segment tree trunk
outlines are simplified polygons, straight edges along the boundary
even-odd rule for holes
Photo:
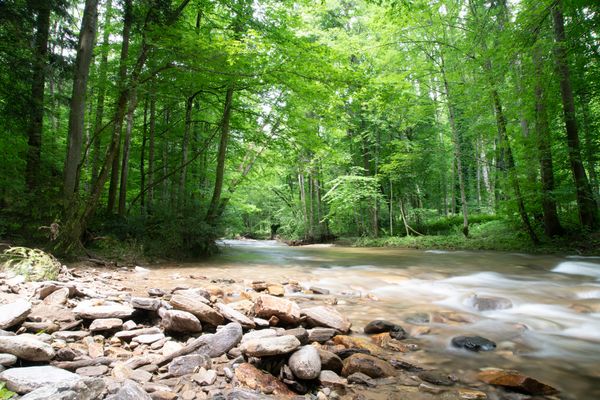
[[[185,118],[184,135],[182,143],[182,167],[179,184],[179,199],[181,205],[185,205],[185,188],[187,177],[188,148],[190,140],[190,135],[192,128],[192,114],[194,99],[195,96],[191,96],[186,99]]]
[[[225,168],[225,164],[230,131],[230,121],[232,110],[232,106],[234,90],[234,85],[230,84],[227,89],[224,106],[223,116],[221,123],[221,134],[217,157],[216,175],[215,180],[213,194],[209,207],[207,211],[206,220],[209,225],[214,226],[216,225],[224,180]]]
[[[124,216],[126,212],[127,182],[128,183],[129,160],[131,137],[134,119],[135,109],[137,105],[136,91],[134,87],[131,91],[130,103],[127,115],[126,133],[123,145],[123,154],[121,168],[118,213],[120,216]]]
[[[573,93],[571,83],[567,52],[561,1],[557,1],[552,10],[555,43],[554,54],[557,73],[559,77],[562,101],[567,138],[568,153],[575,184],[580,223],[584,226],[590,229],[595,229],[598,225],[598,216],[597,209],[582,160],[579,144],[579,137],[575,110]]]
[[[30,112],[30,118],[27,130],[28,142],[28,149],[26,165],[26,182],[29,189],[32,190],[36,189],[39,183],[39,178],[41,158],[42,140],[44,109],[44,93],[48,52],[48,42],[50,23],[51,3],[46,0],[35,0],[35,8],[37,13],[35,23],[36,27],[36,31],[34,39],[33,62],[33,75],[31,87]]]
[[[153,205],[154,199],[154,186],[155,152],[155,140],[156,118],[156,99],[154,93],[151,93],[150,98],[150,111],[149,134],[148,177],[148,184],[149,188],[148,190],[147,207],[148,213],[151,213]]]
[[[148,134],[148,96],[146,93],[144,104],[143,124],[142,137],[142,142],[140,156],[140,195],[139,193],[140,201],[140,206],[141,216],[145,215],[145,181],[146,177],[145,166],[145,159],[146,149]]]
[[[108,56],[109,52],[109,43],[110,31],[108,28],[112,14],[112,0],[107,0],[103,25],[103,39],[101,47],[101,54],[98,75],[98,93],[95,118],[92,141],[93,144],[92,149],[93,153],[92,158],[92,169],[91,180],[92,186],[97,179],[100,167],[101,151],[101,136],[105,104]]]
[[[79,179],[83,139],[87,84],[90,66],[93,54],[93,48],[96,32],[98,0],[86,0],[82,22],[75,65],[72,95],[70,104],[69,127],[69,132],[67,140],[67,154],[64,169],[64,188],[65,206],[70,208],[72,199],[76,192]]]
[[[549,127],[545,101],[544,88],[543,61],[540,47],[536,46],[533,55],[533,60],[536,78],[535,85],[535,109],[536,123],[535,125],[539,155],[540,171],[542,186],[542,197],[543,219],[545,234],[551,237],[562,234],[563,230],[558,217],[556,204],[553,193],[554,187],[554,182],[553,165],[551,147],[551,135]]]

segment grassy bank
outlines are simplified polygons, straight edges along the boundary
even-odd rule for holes
[[[390,247],[424,249],[459,250],[488,250],[514,252],[523,252],[537,254],[565,254],[600,255],[600,234],[589,234],[573,233],[567,236],[554,239],[542,238],[542,243],[536,246],[530,240],[525,233],[520,231],[507,221],[496,220],[474,224],[470,228],[470,235],[466,239],[458,229],[445,234],[414,236],[389,236],[376,238],[368,237],[342,237],[336,243],[342,245],[347,245],[357,247]]]

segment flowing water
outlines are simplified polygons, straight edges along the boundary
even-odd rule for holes
[[[361,332],[365,324],[376,318],[383,318],[401,324],[418,336],[410,341],[427,350],[408,355],[421,364],[439,367],[458,374],[466,374],[484,367],[495,367],[516,369],[562,390],[565,398],[584,399],[600,399],[600,258],[541,256],[487,252],[354,248],[321,246],[289,247],[273,241],[222,241],[222,254],[199,263],[159,265],[142,274],[139,290],[151,287],[193,286],[197,281],[194,276],[201,275],[213,279],[232,279],[247,285],[253,280],[279,282],[294,280],[306,288],[316,286],[330,290],[338,299],[338,310],[350,318],[355,332]],[[495,341],[499,346],[494,352],[474,353],[453,349],[448,345],[452,336],[475,333]],[[472,295],[509,298],[513,307],[499,310],[478,311],[472,305]]]

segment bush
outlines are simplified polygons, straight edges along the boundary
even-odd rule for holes
[[[4,251],[0,258],[3,261],[2,265],[4,270],[8,271],[15,274],[24,276],[26,280],[31,281],[55,280],[60,272],[61,264],[58,260],[51,255],[42,251],[42,250],[23,247],[12,247]]]

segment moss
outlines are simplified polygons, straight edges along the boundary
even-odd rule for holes
[[[12,247],[4,251],[0,258],[2,262],[2,267],[5,271],[24,276],[27,281],[35,281],[52,280],[56,279],[60,271],[61,264],[56,258],[42,250],[24,247]]]

